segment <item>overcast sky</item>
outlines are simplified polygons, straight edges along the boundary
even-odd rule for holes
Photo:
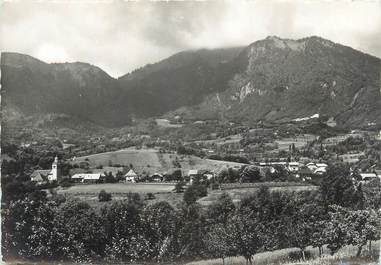
[[[271,35],[287,38],[300,38],[313,35],[317,35],[381,57],[381,2],[377,0],[372,1],[362,0],[355,1],[341,0],[330,1],[326,0],[284,1],[257,0],[251,1],[235,1],[143,2],[126,2],[118,1],[96,2],[61,1],[55,3],[22,1],[2,2],[0,14],[0,46],[2,51],[10,51],[28,54],[47,62],[83,61],[99,66],[114,77],[122,75],[148,63],[152,63],[185,49],[210,48],[246,45]]]

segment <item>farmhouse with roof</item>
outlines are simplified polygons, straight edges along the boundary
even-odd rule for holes
[[[136,182],[136,180],[138,177],[138,175],[133,171],[135,170],[131,169],[125,174],[125,178],[126,182]]]
[[[100,173],[77,173],[79,174],[75,174],[70,178],[75,182],[92,183],[99,183],[103,181],[103,179],[104,175]]]

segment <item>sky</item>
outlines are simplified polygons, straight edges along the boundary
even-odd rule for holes
[[[132,2],[105,0],[97,1],[85,0],[23,1],[4,1],[0,8],[0,51],[18,52],[30,55],[46,62],[73,62],[78,61],[90,63],[101,68],[115,78],[147,64],[156,62],[180,51],[192,49],[244,46],[268,36],[296,39],[316,35],[354,48],[381,58],[381,0],[359,0],[355,1],[343,0],[261,0],[167,1],[144,1]]]

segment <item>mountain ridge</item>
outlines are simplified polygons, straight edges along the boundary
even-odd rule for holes
[[[381,123],[380,66],[379,58],[340,44],[315,36],[294,40],[270,36],[265,39],[256,41],[244,47],[193,50],[180,52],[153,64],[149,64],[117,78],[113,78],[100,68],[91,64],[79,62],[69,63],[46,63],[27,55],[9,52],[2,53],[1,57],[3,105],[15,105],[26,115],[37,113],[65,113],[103,126],[116,127],[126,125],[136,118],[158,117],[167,113],[182,115],[190,119],[219,118],[221,110],[225,118],[232,120],[241,120],[252,123],[262,120],[289,120],[312,115],[316,113],[336,118],[339,123],[345,126],[359,126],[371,122]]]

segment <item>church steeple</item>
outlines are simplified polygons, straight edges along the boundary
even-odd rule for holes
[[[50,176],[50,181],[57,181],[58,179],[58,158],[56,155],[54,161],[52,164],[52,168]]]

